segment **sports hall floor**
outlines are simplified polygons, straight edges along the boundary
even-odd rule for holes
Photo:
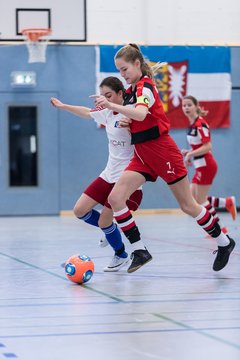
[[[109,247],[103,249],[98,247],[98,241],[101,235],[98,229],[91,227],[72,217],[0,217],[0,359],[45,360],[85,359],[92,360],[150,360],[154,359],[169,360],[240,360],[240,217],[233,223],[229,214],[223,213],[221,217],[238,243],[227,267],[219,273],[213,272],[211,268],[215,255],[211,254],[216,247],[214,241],[206,237],[190,217],[181,214],[139,215],[136,218],[147,246],[154,257],[153,261],[134,273],[128,274],[124,268],[117,273],[103,273],[102,268],[110,261],[112,253]],[[85,254],[91,257],[95,264],[95,272],[91,280],[83,286],[71,283],[66,277],[60,264],[73,254]]]

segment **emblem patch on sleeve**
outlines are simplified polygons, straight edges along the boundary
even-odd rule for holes
[[[137,104],[143,104],[148,106],[150,102],[150,100],[148,96],[144,95],[140,96],[137,98]]]

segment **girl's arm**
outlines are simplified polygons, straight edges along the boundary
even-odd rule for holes
[[[208,143],[204,143],[202,146],[197,149],[188,151],[185,156],[185,160],[187,157],[187,161],[189,159],[190,161],[190,158],[199,156],[207,154],[210,150],[211,152],[212,146],[211,142],[206,142]]]
[[[62,103],[61,101],[56,98],[52,97],[50,100],[51,104],[57,108],[63,110],[65,110],[74,114],[74,115],[88,119],[92,119],[90,112],[91,109],[87,107],[81,106],[76,106]]]
[[[137,121],[143,121],[145,118],[148,112],[148,108],[145,106],[140,105],[136,107],[126,106],[116,104],[108,101],[104,96],[93,95],[89,97],[91,97],[95,98],[95,105],[98,106],[110,109],[111,110],[120,113],[126,117]]]

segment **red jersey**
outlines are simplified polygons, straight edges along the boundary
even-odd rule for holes
[[[155,139],[164,134],[168,133],[170,129],[170,122],[167,117],[165,113],[156,87],[153,81],[148,77],[144,75],[137,83],[134,89],[131,87],[126,90],[126,95],[124,101],[124,105],[133,105],[136,107],[140,105],[146,106],[149,111],[146,117],[143,121],[134,121],[130,124],[130,128],[132,136],[132,144],[136,144]]]
[[[198,117],[195,121],[189,128],[187,136],[187,140],[189,144],[192,148],[194,150],[200,147],[205,143],[207,143],[211,141],[210,128],[206,120],[201,117]],[[213,156],[210,150],[208,153],[203,155],[194,157],[193,162],[195,168],[200,168],[198,167],[206,166],[208,161],[212,160]]]
[[[181,153],[173,139],[169,135],[170,123],[165,113],[157,90],[152,80],[148,77],[144,75],[137,83],[135,89],[131,87],[127,90],[124,105],[133,105],[136,107],[140,105],[148,107],[148,113],[143,121],[133,120],[130,125],[130,129],[132,137],[132,144],[135,144],[135,149],[134,156],[126,170],[135,171],[148,175],[147,179],[151,181],[156,181],[157,177],[159,176],[170,185],[176,183],[186,176],[187,171],[183,163],[183,159]]]

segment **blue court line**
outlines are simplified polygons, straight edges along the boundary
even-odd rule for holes
[[[240,329],[240,327],[219,328],[213,327],[215,328],[205,328],[201,329],[189,326],[179,321],[177,321],[166,316],[161,314],[156,313],[152,313],[152,315],[166,321],[171,323],[177,325],[186,330],[192,331],[204,336],[212,339],[224,344],[229,345],[239,350],[240,350],[240,344],[236,344],[230,341],[224,339],[220,337],[210,334],[204,331],[222,330],[226,330],[224,329],[231,330],[236,330]]]
[[[65,300],[72,299],[72,297],[70,296],[44,296],[38,297],[22,297],[8,298],[0,299],[0,302],[7,301],[15,301],[25,300],[23,301],[29,300],[27,301],[34,300],[50,300],[54,299],[54,300],[58,299]],[[195,295],[216,294],[216,292],[214,291],[200,291],[198,292],[194,292],[194,296]],[[240,290],[236,290],[238,291],[228,291],[230,292],[218,291],[217,295],[218,294],[236,294],[240,296]],[[151,293],[151,297],[160,295],[163,296],[172,296],[173,294],[168,292],[164,292],[164,294],[156,293]],[[143,297],[147,295],[145,294],[131,294],[130,296],[134,298],[135,297]],[[192,295],[193,293],[191,292],[178,292],[178,295]],[[128,296],[130,295],[120,294],[117,296],[121,296],[123,297]],[[97,296],[91,295],[93,296],[88,296],[94,298],[98,296],[96,295]]]
[[[112,314],[106,313],[102,314],[96,313],[87,314],[67,315],[62,315],[64,314],[51,316],[52,315],[28,316],[23,315],[25,316],[4,317],[0,316],[0,320],[10,320],[14,319],[16,320],[37,319],[52,319],[73,318],[88,318],[101,316],[107,317],[126,316],[131,315],[132,317],[133,313],[126,313],[120,312],[122,313],[110,313]],[[183,311],[165,311],[165,313],[172,314],[199,314],[200,312],[204,314],[205,313],[212,313],[212,310],[206,310],[202,311],[196,310],[185,310]],[[193,321],[216,321],[216,319],[214,318],[209,318],[205,319],[194,319]],[[219,319],[220,321],[229,320],[240,320],[240,318],[234,317],[235,318]],[[146,315],[146,312],[136,312],[138,313],[134,313],[135,316]],[[231,309],[231,312],[235,312],[240,313],[240,309]],[[223,312],[229,313],[229,309],[223,310],[225,311],[219,310],[220,315]],[[185,321],[191,321],[188,317]],[[217,312],[217,310],[214,311]],[[0,346],[1,348],[1,343]]]
[[[154,300],[124,300],[118,301],[124,304],[146,304],[171,303],[194,302],[202,302],[219,301],[223,302],[224,301],[239,301],[239,298],[234,298],[228,297],[230,298],[219,298],[197,299],[176,299]],[[87,301],[82,302],[80,301],[78,302],[71,302],[55,303],[51,303],[29,304],[10,304],[0,305],[0,308],[29,307],[44,307],[48,306],[50,307],[54,306],[55,307],[67,306],[92,305],[90,304],[96,305],[107,304],[111,305],[115,305],[118,303],[114,301]],[[106,293],[100,292],[103,296]],[[106,296],[110,298],[107,293]]]
[[[65,323],[51,324],[53,325],[48,324],[36,325],[37,324],[29,325],[21,325],[15,326],[17,325],[7,326],[1,326],[1,329],[28,329],[35,328],[33,329],[47,328],[49,329],[53,327],[54,328],[72,327],[76,327],[87,326],[85,327],[92,326],[99,326],[108,325],[106,326],[113,325],[136,325],[136,321],[113,321],[109,322],[102,322],[82,323]],[[160,319],[156,320],[148,321],[147,320],[139,322],[138,323],[139,325],[146,324],[158,324],[164,321]]]
[[[176,329],[164,329],[142,330],[134,330],[100,331],[81,332],[61,333],[38,334],[14,335],[5,335],[0,337],[4,339],[27,338],[37,338],[54,337],[77,336],[85,336],[106,335],[110,335],[131,334],[157,333],[169,333],[190,332],[197,333],[204,336],[216,341],[230,346],[240,350],[240,345],[224,339],[220,337],[208,333],[205,331],[228,330],[239,330],[240,327],[212,328],[196,328],[188,326],[180,322],[175,321],[164,316],[159,314],[152,314],[165,320],[181,327],[182,328]]]
[[[136,325],[137,322],[138,325],[149,324],[158,324],[166,321],[167,317],[159,315],[159,320],[155,320],[149,321],[148,320],[136,322],[136,321],[114,321],[106,322],[78,323],[61,323],[49,325],[50,324],[35,325],[37,324],[29,325],[22,325],[2,326],[1,329],[28,329],[35,328],[33,329],[49,328],[47,329],[54,328],[75,327],[101,326],[105,325],[109,326],[114,325]],[[213,330],[219,330],[217,331],[226,330],[240,330],[240,326],[232,326],[205,328],[195,328],[189,325],[187,325],[182,322],[171,320],[175,324],[183,324],[184,327],[189,328],[189,330],[196,330],[200,331]],[[194,323],[204,321],[216,321],[216,319],[212,319],[192,320],[187,319],[184,321],[189,322],[193,321]],[[228,320],[236,320],[234,319],[225,319]],[[155,316],[155,314],[150,314]],[[222,321],[222,319],[219,320]]]
[[[204,277],[200,275],[192,276],[187,275],[183,275],[183,274],[178,276],[170,274],[172,275],[165,274],[155,275],[146,273],[144,274],[140,273],[142,274],[134,274],[130,275],[132,279],[133,278],[137,278],[156,279],[162,278],[160,279],[178,279],[197,280],[211,280],[216,281],[216,279],[219,280],[230,280],[228,281],[235,280],[240,280],[240,277],[236,277],[224,276],[217,276],[215,275],[207,277],[206,276]],[[121,273],[111,274],[115,276],[121,276],[121,277],[125,274]],[[201,266],[201,264],[200,264],[197,265]],[[126,274],[126,276],[130,276],[128,275]],[[203,265],[205,266],[205,264],[202,264]],[[192,265],[195,266],[195,264]]]
[[[71,318],[84,320],[84,318],[89,318],[104,317],[119,317],[132,315],[137,316],[146,315],[146,312],[138,313],[124,313],[120,312],[122,313],[100,314],[99,313],[91,314],[63,315],[56,315],[52,316],[48,315],[42,316],[23,316],[15,317],[17,316],[11,317],[0,317],[0,320],[20,320],[18,321],[33,319],[42,319],[40,320],[47,319],[60,319]],[[240,320],[240,317],[215,318],[208,318],[210,317],[204,318],[198,319],[200,318],[193,318],[189,319],[188,316],[186,319],[181,320],[187,322],[192,322],[217,321],[215,322],[224,321],[236,321]],[[172,312],[166,312],[173,314],[184,314],[186,313],[199,314],[198,310],[194,311]],[[2,328],[14,328],[14,326],[2,326]],[[141,321],[140,323],[151,322],[149,321]],[[109,323],[103,322],[106,324],[111,324],[114,322],[107,322]],[[235,310],[238,314],[240,310]],[[96,324],[103,324],[103,323],[97,322]],[[23,327],[33,327],[31,325]],[[212,309],[208,312],[212,313]],[[203,313],[207,312],[207,311],[203,311]],[[88,323],[90,324],[94,324],[96,323]],[[220,315],[222,313],[220,310]],[[228,310],[225,311],[228,312]],[[33,325],[36,326],[38,325]],[[0,346],[1,348],[1,343]]]

